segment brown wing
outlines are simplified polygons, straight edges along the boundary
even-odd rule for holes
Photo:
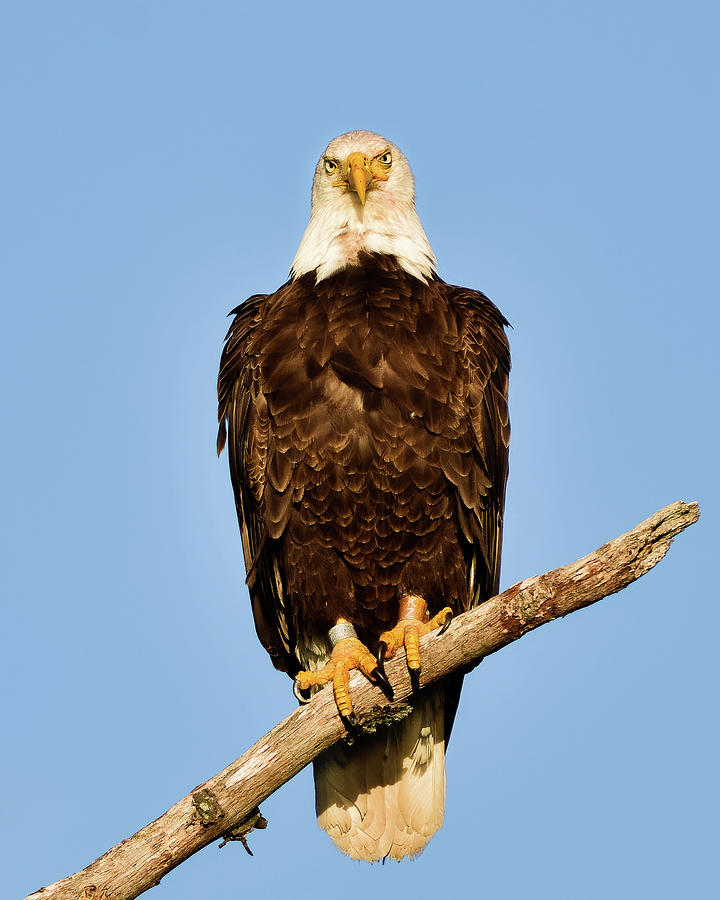
[[[510,436],[508,404],[508,383],[510,367],[510,351],[504,328],[509,324],[493,304],[481,293],[456,287],[454,300],[465,312],[466,329],[462,339],[469,372],[468,414],[475,443],[472,453],[472,465],[476,468],[475,491],[469,497],[458,491],[456,498],[459,522],[467,544],[468,585],[467,608],[475,606],[497,593],[499,581],[505,490],[508,472],[508,455]]]
[[[461,422],[469,423],[471,448],[469,462],[451,451],[446,458],[445,475],[455,487],[455,501],[466,569],[467,589],[463,609],[477,606],[497,593],[500,573],[502,533],[510,433],[508,406],[508,384],[510,368],[510,351],[504,328],[509,324],[492,302],[482,294],[462,288],[449,288],[454,306],[462,312],[464,327],[460,336],[461,355],[466,369],[467,385],[459,396],[455,394],[452,401]],[[444,682],[446,740],[449,740],[459,701],[465,673],[456,673]],[[467,436],[458,432],[457,451],[467,445]]]
[[[268,540],[268,533],[262,512],[265,479],[268,457],[269,423],[265,399],[260,391],[255,359],[250,351],[254,329],[260,324],[267,295],[255,295],[233,311],[235,318],[227,334],[218,376],[219,424],[217,447],[219,455],[227,442],[231,477],[240,529],[256,631],[277,668],[294,674],[298,667],[293,651],[296,642],[291,615],[286,615],[284,582],[273,542]]]

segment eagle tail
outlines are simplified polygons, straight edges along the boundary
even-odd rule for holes
[[[412,713],[401,721],[357,740],[351,747],[336,745],[315,761],[314,768],[318,822],[342,852],[355,859],[375,861],[389,857],[397,860],[418,855],[443,823],[445,803],[445,689],[441,686],[422,692]]]

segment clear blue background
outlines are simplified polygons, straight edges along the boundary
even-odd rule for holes
[[[228,310],[252,293],[282,284],[308,217],[312,167],[329,138],[354,127],[382,131],[405,150],[416,173],[420,213],[447,280],[485,290],[511,321],[513,435],[502,584],[570,562],[677,498],[700,500],[704,515],[649,576],[620,595],[542,629],[486,661],[468,680],[449,752],[447,822],[421,859],[409,864],[370,867],[344,860],[315,825],[310,772],[305,771],[263,805],[270,829],[252,837],[253,859],[238,845],[209,847],[166,877],[152,894],[173,899],[335,895],[428,897],[456,890],[493,898],[717,897],[718,744],[717,439],[718,11],[714,2],[300,3],[66,2],[5,3],[0,24],[2,345],[3,720],[2,896],[15,897],[71,873],[143,825],[237,756],[294,707],[289,681],[273,669],[253,633],[226,460],[215,460],[215,378]]]

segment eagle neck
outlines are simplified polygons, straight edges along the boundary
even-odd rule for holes
[[[409,274],[426,283],[437,275],[437,262],[414,206],[399,209],[389,208],[386,202],[370,195],[366,206],[358,210],[345,204],[313,211],[308,225],[291,268],[291,279],[314,271],[318,283],[350,266],[361,264],[361,257],[375,254],[394,257],[399,267]]]

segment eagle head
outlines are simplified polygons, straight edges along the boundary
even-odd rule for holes
[[[358,264],[360,252],[393,255],[404,270],[426,282],[436,274],[436,260],[415,208],[415,183],[408,161],[398,147],[380,135],[367,131],[351,131],[332,140],[318,161],[313,180],[311,218],[292,265],[291,276],[296,277],[315,271],[317,282],[350,265]]]

